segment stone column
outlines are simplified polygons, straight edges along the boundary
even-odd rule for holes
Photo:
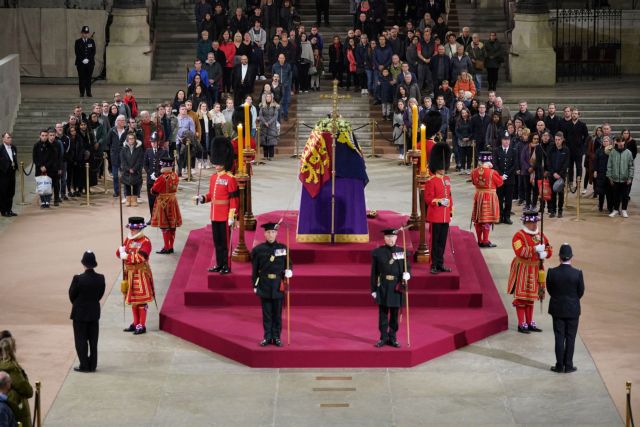
[[[552,43],[552,34],[549,22],[549,12],[545,2],[536,0],[521,0],[518,4],[514,19],[515,25],[512,34],[512,43],[509,61],[511,81],[514,86],[553,86],[556,82],[556,58]]]
[[[151,51],[150,30],[147,20],[147,9],[143,7],[139,8],[114,8],[112,12],[113,20],[110,30],[110,40],[106,50],[107,82],[112,83],[149,83],[151,75],[153,55]]]

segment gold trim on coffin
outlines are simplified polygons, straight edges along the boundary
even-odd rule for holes
[[[331,234],[296,234],[296,241],[300,243],[331,243]],[[369,243],[369,234],[335,234],[335,243]]]

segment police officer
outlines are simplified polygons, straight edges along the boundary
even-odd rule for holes
[[[511,136],[505,131],[501,137],[501,146],[494,149],[495,169],[501,176],[504,184],[497,189],[497,193],[499,201],[500,218],[500,222],[506,224],[513,224],[510,218],[511,212],[514,187],[516,180],[517,155],[515,147],[511,147]]]
[[[408,270],[409,264],[405,257],[404,249],[396,245],[398,230],[394,229],[383,229],[385,245],[376,248],[372,252],[371,295],[379,306],[379,322],[380,338],[374,345],[379,348],[386,344],[397,348],[401,346],[397,340],[396,335],[398,328],[398,314],[403,302],[404,283],[410,279],[410,274],[405,268],[405,262]]]
[[[81,32],[81,37],[75,41],[75,63],[78,73],[80,97],[84,97],[85,93],[88,97],[92,97],[91,88],[91,80],[93,71],[95,64],[95,59],[96,47],[95,42],[89,35],[90,30],[88,26],[83,26]]]
[[[284,296],[284,287],[283,278],[288,279],[292,277],[292,270],[287,267],[287,246],[276,241],[278,227],[278,223],[266,223],[261,225],[264,230],[266,242],[260,244],[253,248],[251,255],[252,263],[252,278],[253,290],[261,298],[264,335],[264,339],[259,343],[262,347],[273,344],[281,348],[282,344],[280,337],[282,326],[282,304]]]

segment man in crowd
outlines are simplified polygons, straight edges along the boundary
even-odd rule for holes
[[[107,143],[110,155],[110,162],[114,188],[114,192],[113,197],[115,198],[119,197],[120,193],[119,171],[120,165],[120,153],[125,142],[127,133],[125,125],[126,119],[124,115],[118,115],[115,121],[115,126],[112,127],[107,137]]]
[[[410,276],[408,260],[405,256],[404,249],[396,245],[398,230],[394,229],[383,230],[385,244],[372,251],[371,286],[371,294],[379,308],[379,314],[378,325],[380,333],[380,338],[374,346],[379,348],[385,345],[399,348],[401,344],[397,341],[398,321],[398,314],[403,305],[403,294]]]
[[[510,219],[514,186],[516,182],[517,154],[515,149],[510,146],[511,141],[511,137],[506,130],[501,137],[501,146],[496,149],[494,153],[495,163],[495,169],[501,176],[503,180],[503,185],[497,188],[497,192],[500,210],[500,223],[513,224]]]
[[[68,201],[69,199],[67,195],[67,171],[68,167],[65,154],[69,151],[70,147],[70,141],[68,136],[64,132],[64,127],[62,123],[56,123],[55,128],[56,138],[58,141],[58,147],[62,149],[60,153],[61,161],[60,188],[60,192],[61,200]]]
[[[179,106],[179,113],[177,118],[178,124],[178,130],[177,130],[175,143],[178,154],[178,176],[182,176],[182,169],[186,164],[186,156],[181,153],[184,140],[188,137],[192,138],[196,131],[196,127],[194,121],[187,112],[187,108],[185,104]]]
[[[549,103],[548,105],[547,114],[544,119],[545,127],[550,131],[551,135],[555,135],[560,129],[560,118],[556,116],[556,107],[555,103]]]
[[[190,86],[195,76],[198,75],[201,77],[201,81],[203,85],[207,84],[209,80],[209,76],[207,71],[203,67],[202,61],[199,57],[194,60],[194,68],[190,70],[187,76],[187,84]]]
[[[95,42],[89,35],[90,30],[88,26],[83,26],[81,30],[81,37],[75,41],[74,52],[75,50],[75,64],[78,73],[79,89],[80,97],[84,97],[86,92],[87,97],[92,97],[91,88],[91,80],[95,62],[96,47]]]
[[[288,281],[292,276],[291,264],[287,262],[289,258],[287,246],[277,241],[278,223],[267,223],[260,225],[264,230],[265,242],[254,247],[251,253],[252,267],[252,286],[254,291],[261,299],[264,336],[259,346],[266,346],[270,344],[281,347],[282,343],[280,338],[282,326],[282,305]],[[287,283],[282,283],[285,278]]]
[[[246,55],[242,55],[241,58],[240,64],[235,65],[232,71],[232,86],[234,93],[234,105],[241,105],[248,94],[251,95],[254,88],[256,77],[256,70],[254,65],[250,64]]]
[[[16,420],[12,410],[8,403],[8,396],[11,389],[11,378],[9,374],[4,371],[0,371],[0,425],[9,427],[13,427],[17,426]]]
[[[12,211],[13,199],[15,194],[16,174],[19,170],[18,165],[17,152],[16,148],[12,143],[12,135],[8,132],[4,132],[2,136],[2,148],[0,148],[0,212],[3,217],[7,217],[18,216]]]
[[[146,150],[143,162],[143,168],[147,175],[146,186],[147,184],[147,191],[150,213],[152,215],[156,197],[151,191],[152,188],[156,179],[160,176],[161,172],[160,160],[164,157],[169,156],[169,152],[166,150],[158,148],[158,142],[157,133],[152,134],[150,139],[151,147]],[[146,225],[150,225],[150,221],[148,221]]]
[[[520,118],[523,123],[530,131],[534,132],[535,130],[536,121],[534,116],[528,109],[528,105],[527,101],[521,101],[519,104],[519,111],[513,116],[514,120]]]
[[[130,118],[131,116],[131,110],[129,106],[125,103],[123,101],[120,93],[116,92],[114,95],[114,103],[118,109],[118,114],[124,115],[126,119]]]
[[[100,308],[100,300],[103,296],[105,291],[105,276],[94,271],[97,266],[95,254],[91,251],[86,251],[81,259],[81,263],[85,269],[84,273],[74,276],[68,292],[72,308],[70,317],[73,321],[74,338],[76,351],[80,364],[73,369],[78,372],[95,372],[97,367]]]
[[[280,75],[280,81],[282,85],[282,97],[280,103],[282,116],[285,121],[288,120],[288,110],[290,102],[293,75],[291,65],[286,62],[285,54],[282,53],[278,55],[278,62],[273,65],[273,75]]]
[[[48,143],[52,146],[53,150],[56,154],[56,165],[54,169],[47,172],[48,176],[52,178],[52,183],[54,194],[54,206],[58,206],[61,202],[60,193],[60,178],[62,174],[63,155],[61,151],[62,147],[61,141],[56,138],[56,132],[54,128],[49,128],[47,131],[47,137]],[[78,149],[84,150],[84,147]]]
[[[570,159],[570,152],[564,143],[564,136],[559,130],[554,137],[554,146],[551,147],[548,154],[548,159],[545,165],[549,175],[549,182],[552,188],[557,180],[566,180]],[[564,185],[560,190],[552,192],[552,197],[549,206],[549,217],[555,217],[557,212],[558,219],[563,217],[564,195]]]
[[[490,123],[490,117],[486,113],[486,105],[483,103],[481,103],[478,108],[478,113],[473,115],[471,118],[471,126],[473,142],[476,144],[476,152],[478,153],[485,150],[485,140],[488,127]],[[476,159],[472,159],[472,161],[475,165]]]
[[[565,242],[560,248],[559,255],[561,264],[557,267],[549,269],[546,279],[546,288],[550,296],[548,312],[553,317],[553,328],[555,340],[555,347],[556,363],[550,370],[557,373],[571,373],[577,370],[573,363],[573,358],[575,343],[579,321],[579,317],[581,313],[580,300],[584,294],[585,289],[582,271],[571,266],[573,255],[571,246]]]
[[[208,80],[207,86],[212,103],[217,103],[219,98],[219,92],[222,85],[223,72],[221,63],[216,62],[215,53],[213,52],[208,52],[206,61],[203,67],[204,72],[207,74]]]
[[[574,181],[574,177],[582,177],[582,165],[586,147],[587,139],[589,135],[587,127],[583,122],[579,120],[579,111],[576,107],[571,110],[571,117],[569,122],[565,123],[563,133],[569,150],[570,158],[568,173],[568,177],[569,185],[572,186]]]

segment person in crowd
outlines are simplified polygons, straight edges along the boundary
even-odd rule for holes
[[[216,60],[214,52],[208,52],[207,55],[206,61],[203,65],[203,69],[206,73],[208,78],[208,82],[205,82],[208,93],[209,100],[213,103],[218,102],[219,96],[222,89],[223,70],[221,64]]]
[[[517,152],[511,145],[511,136],[508,131],[504,131],[501,136],[500,141],[501,145],[494,150],[495,165],[495,169],[501,176],[503,180],[503,185],[497,188],[497,194],[499,202],[500,218],[500,222],[511,226],[512,222],[510,218],[511,214],[514,188],[517,184],[517,177],[516,173],[517,167]]]
[[[438,88],[442,85],[443,81],[448,80],[450,73],[451,61],[449,57],[445,54],[445,49],[444,45],[439,45],[437,49],[437,54],[431,58],[430,65],[434,86],[433,91],[436,95],[438,92]]]
[[[434,86],[434,81],[431,70],[431,59],[436,53],[436,42],[432,39],[431,28],[428,27],[424,29],[422,37],[419,41],[418,48],[418,55],[417,82],[420,90],[426,90],[430,95]]]
[[[392,125],[393,127],[392,136],[393,144],[398,147],[399,153],[398,158],[403,161],[405,157],[406,133],[405,135],[406,129],[404,123],[403,117],[405,112],[405,104],[403,100],[399,100],[395,102],[395,108],[394,108]]]
[[[18,215],[12,209],[16,183],[16,174],[19,170],[18,164],[17,150],[13,143],[12,133],[6,132],[2,133],[2,148],[0,148],[0,212],[3,217],[12,217]]]
[[[570,154],[569,150],[564,143],[564,138],[560,130],[555,136],[554,146],[550,149],[545,169],[548,172],[549,182],[552,188],[558,187],[558,191],[552,191],[552,198],[549,205],[549,217],[555,217],[557,212],[558,218],[562,218],[563,214],[564,198],[564,185],[555,185],[558,180],[565,182],[570,160]]]
[[[463,91],[463,97],[464,101],[470,103],[472,99],[474,99],[477,93],[476,87],[473,81],[471,74],[463,70],[458,76],[453,89],[453,92],[457,94],[461,91]]]
[[[313,63],[310,68],[310,90],[315,91],[320,91],[320,79],[324,72],[323,60],[319,49],[313,49]],[[364,70],[362,70],[362,75],[360,79],[366,87],[366,78],[364,78]],[[362,95],[366,89],[367,88],[362,88]],[[358,70],[355,72],[358,73]]]
[[[196,25],[199,26],[204,19],[206,14],[212,14],[213,12],[211,4],[205,0],[198,0],[195,4],[195,9],[194,14],[195,12]]]
[[[553,329],[555,340],[555,348],[556,364],[549,369],[557,373],[574,373],[577,369],[573,362],[575,343],[581,311],[580,300],[584,296],[585,288],[583,274],[581,270],[575,268],[571,265],[573,257],[572,247],[565,242],[559,249],[560,266],[554,268],[550,268],[546,277],[546,288],[550,298],[548,313],[553,317]]]
[[[612,188],[613,209],[609,217],[613,217],[620,215],[624,218],[628,218],[628,214],[627,210],[631,185],[635,173],[633,156],[630,150],[625,147],[625,141],[620,137],[615,137],[615,148],[610,152],[607,164],[607,177]]]
[[[93,38],[89,36],[90,31],[88,26],[83,26],[81,30],[81,37],[75,40],[74,48],[75,56],[75,64],[78,75],[78,84],[80,97],[84,97],[86,92],[87,97],[92,98],[92,93],[91,89],[93,72],[95,65],[96,44]]]
[[[500,114],[494,111],[491,115],[489,124],[486,131],[485,138],[486,149],[491,150],[495,150],[501,146],[501,139],[506,129],[502,126]]]
[[[174,253],[174,245],[176,228],[182,226],[182,218],[176,195],[179,183],[179,178],[174,171],[174,158],[167,156],[163,156],[159,162],[160,170],[161,174],[156,178],[150,191],[158,200],[154,205],[151,220],[151,226],[160,228],[162,232],[164,243],[163,248],[155,253],[162,254],[170,254]]]
[[[122,184],[125,190],[126,200],[126,206],[136,207],[138,204],[138,196],[140,193],[140,189],[142,182],[142,171],[144,156],[144,151],[141,141],[137,139],[135,133],[129,132],[126,137],[126,142],[120,152],[120,167]]]
[[[138,104],[133,93],[133,89],[128,86],[125,90],[125,95],[123,99],[123,103],[128,106],[131,113],[128,117],[136,119],[138,115]]]
[[[458,44],[456,48],[456,53],[451,59],[451,81],[456,82],[461,73],[464,72],[471,73],[473,69],[473,65],[469,56],[465,54],[463,45]],[[473,84],[474,88],[474,97],[475,95],[475,84]],[[454,88],[454,92],[458,93],[457,92]],[[473,83],[472,79],[470,83]]]
[[[489,35],[489,39],[485,44],[486,57],[485,62],[485,67],[487,71],[487,78],[488,90],[493,91],[497,90],[498,76],[498,72],[501,65],[504,61],[504,56],[502,44],[497,38],[497,33],[492,31]]]
[[[460,113],[460,117],[456,119],[455,128],[455,132],[459,147],[460,147],[461,161],[461,172],[468,175],[471,173],[473,150],[473,136],[469,109],[463,108]]]
[[[207,55],[211,48],[211,42],[209,38],[209,31],[203,30],[200,34],[199,40],[197,42],[196,52],[196,56],[200,61],[201,64],[204,63],[207,58]]]
[[[229,23],[229,28],[232,34],[237,34],[235,33],[245,34],[249,29],[249,22],[241,7],[237,7],[235,10],[235,14],[230,18]]]
[[[8,403],[8,395],[10,392],[12,383],[11,382],[11,376],[7,373],[3,371],[0,371],[0,425],[8,427],[13,427],[17,426],[16,420],[12,410]]]
[[[201,131],[200,140],[199,138],[198,144],[194,144],[192,148],[192,156],[196,158],[196,168],[200,169],[205,167],[205,163],[207,159],[207,154],[210,148],[210,142],[213,137],[213,124],[209,113],[208,104],[205,102],[201,102],[198,107],[197,114],[199,124]]]
[[[114,191],[113,197],[115,198],[119,197],[120,193],[119,171],[120,167],[120,153],[126,138],[126,117],[123,115],[118,115],[113,126],[109,132],[107,139],[107,144],[109,152],[109,158],[111,167],[111,171],[113,179]],[[68,186],[71,177],[67,175],[67,180]]]
[[[604,204],[606,198],[608,214],[612,214],[613,210],[612,186],[607,176],[608,161],[609,155],[613,147],[610,137],[607,136],[602,138],[602,144],[598,149],[595,156],[594,177],[594,190],[597,195],[599,212],[603,212]]]
[[[32,156],[33,165],[35,170],[38,171],[38,175],[47,175],[52,181],[59,176],[58,172],[60,165],[59,155],[57,150],[57,145],[49,142],[47,129],[42,129],[40,132],[40,137],[38,142],[34,146]],[[42,202],[40,207],[48,207],[48,203],[46,201],[43,206]]]
[[[378,91],[382,105],[382,114],[383,120],[392,120],[392,105],[394,97],[393,87],[391,83],[391,76],[388,69],[384,68],[380,77],[378,80]]]
[[[260,145],[263,147],[264,157],[269,161],[273,160],[275,152],[275,146],[278,144],[279,128],[278,118],[279,114],[279,106],[274,100],[272,94],[268,93],[264,96],[264,100],[260,105],[260,110],[258,118],[260,129]]]
[[[471,172],[471,180],[476,189],[473,202],[471,221],[474,223],[477,237],[478,246],[482,248],[492,248],[498,246],[489,240],[489,235],[494,223],[499,223],[501,218],[500,205],[496,190],[504,185],[504,181],[501,174],[493,168],[493,153],[490,151],[481,151],[478,156],[480,165]]]
[[[571,155],[568,178],[570,186],[573,188],[574,176],[579,179],[582,175],[582,167],[583,159],[587,146],[587,139],[589,136],[588,130],[585,124],[579,119],[580,115],[579,111],[576,107],[571,110],[571,117],[569,122],[565,124],[565,129],[562,129]]]
[[[248,55],[242,55],[240,59],[240,63],[234,66],[232,76],[232,86],[234,93],[234,104],[238,105],[242,104],[247,95],[251,94],[253,91],[256,78],[256,70],[254,66],[249,64]]]
[[[187,99],[187,95],[185,91],[181,89],[176,92],[176,93],[173,100],[172,106],[172,110],[177,114],[179,111],[179,107],[185,103]]]
[[[298,43],[299,47],[299,57],[297,62],[298,78],[301,92],[308,93],[310,85],[310,80],[309,71],[314,62],[313,52],[311,43],[308,41],[306,33],[301,33]]]
[[[339,86],[342,87],[343,83],[343,75],[345,67],[344,63],[345,59],[345,55],[344,48],[339,36],[333,36],[333,43],[329,47],[329,71],[331,74],[333,80],[339,80]]]
[[[523,178],[524,190],[524,197],[526,205],[525,209],[534,210],[536,207],[539,195],[537,182],[543,178],[543,162],[547,162],[544,158],[544,153],[540,144],[540,137],[535,133],[528,136],[529,143],[524,146],[520,154],[521,174]]]
[[[490,117],[486,113],[486,106],[484,103],[478,105],[478,112],[471,117],[471,126],[473,142],[476,146],[476,154],[486,150],[491,151],[494,147],[486,147],[486,134],[491,121]],[[473,159],[474,165],[475,165],[477,159]]]
[[[224,30],[222,33],[220,43],[220,51],[225,55],[226,61],[223,67],[223,92],[228,95],[232,92],[232,71],[235,64],[236,46],[231,38],[231,34],[229,30]]]
[[[471,71],[478,93],[481,91],[481,77],[485,67],[486,57],[487,55],[484,43],[480,41],[479,34],[475,33],[472,36],[472,41],[466,49],[466,53],[472,62],[473,67]]]
[[[274,80],[272,83],[272,89],[274,93],[274,96],[277,100],[277,87],[281,86],[280,90],[282,94],[280,102],[282,117],[286,122],[288,119],[288,111],[290,103],[292,87],[293,73],[291,65],[286,62],[285,54],[281,53],[278,57],[278,62],[273,65]],[[276,75],[278,76],[277,81],[276,80]]]
[[[7,399],[6,401],[14,414],[16,422],[20,422],[24,426],[32,426],[29,402],[29,399],[33,397],[33,390],[28,377],[25,371],[16,358],[16,345],[14,337],[8,337],[0,340],[0,371],[7,373],[11,379],[11,386],[6,395]]]
[[[73,326],[75,346],[79,361],[79,366],[73,368],[77,372],[95,372],[97,367],[100,308],[100,303],[105,291],[105,280],[104,275],[94,272],[97,265],[95,254],[90,250],[84,252],[81,262],[85,270],[82,274],[74,275],[68,293],[72,308],[70,317],[73,322]]]

